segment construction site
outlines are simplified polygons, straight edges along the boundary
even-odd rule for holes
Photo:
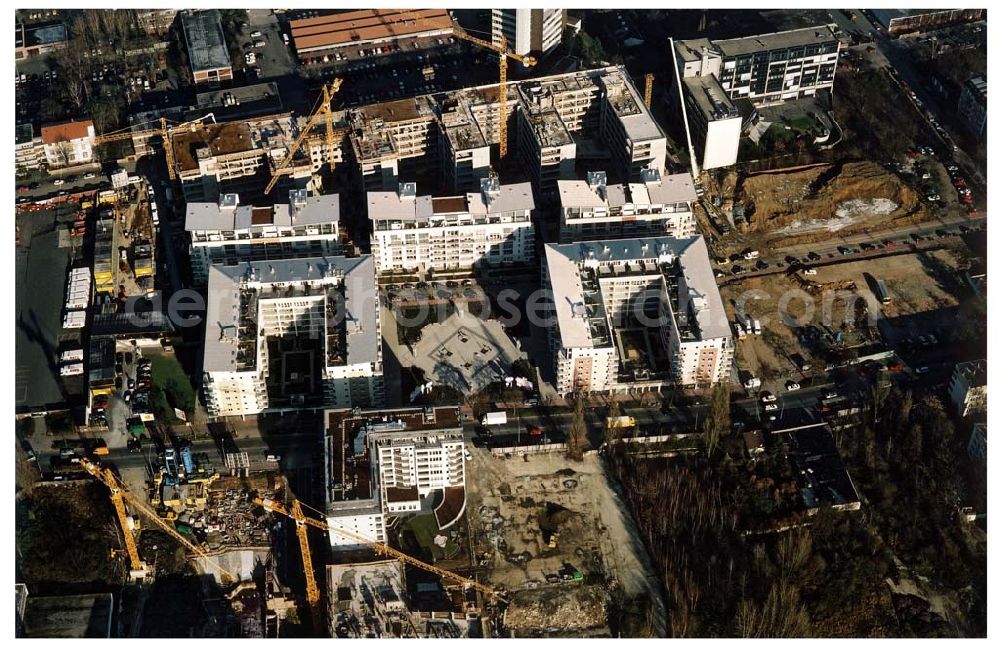
[[[954,251],[940,249],[921,253],[902,253],[872,261],[846,262],[819,266],[808,276],[800,270],[787,274],[776,274],[747,279],[720,287],[728,318],[736,325],[752,319],[761,323],[760,333],[741,333],[736,348],[736,366],[767,384],[798,380],[824,374],[826,367],[855,352],[864,353],[887,344],[886,322],[894,324],[892,341],[928,333],[927,327],[942,328],[941,311],[956,308],[960,300],[955,291],[961,283],[963,265]],[[891,301],[879,301],[876,279],[884,284]],[[922,316],[930,321],[923,325]],[[813,304],[807,307],[806,297]]]
[[[658,581],[636,526],[607,476],[601,458],[591,454],[576,462],[559,453],[498,457],[477,448],[469,464],[469,524],[483,580],[508,598],[493,623],[498,635],[516,637],[609,636],[609,613],[627,601],[641,599],[662,607],[663,599]],[[664,623],[654,625],[661,636],[665,631]]]
[[[840,164],[819,164],[745,175],[732,171],[710,182],[706,192],[718,199],[719,209],[739,232],[761,247],[776,248],[822,242],[826,239],[926,222],[930,215],[919,194],[896,174],[874,162],[865,161]]]

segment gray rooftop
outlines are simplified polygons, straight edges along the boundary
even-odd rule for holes
[[[726,57],[731,57],[793,47],[838,42],[834,32],[827,24],[813,27],[732,39],[714,41],[714,46]]]
[[[333,223],[339,223],[339,194],[330,194],[308,197],[293,210],[289,203],[278,204],[268,207],[256,207],[245,205],[232,208],[224,208],[218,203],[207,202],[187,203],[185,226],[185,231],[223,231],[270,227],[284,227]]]
[[[466,199],[469,212],[474,215],[483,215],[489,213],[501,213],[525,210],[531,210],[535,208],[531,184],[528,182],[500,185],[497,197],[491,200],[487,206],[482,192],[466,193]]]
[[[642,94],[637,90],[631,79],[623,68],[607,72],[602,78],[613,84],[619,80],[623,81],[627,90],[625,94],[616,98],[612,97],[608,98],[609,103],[620,120],[629,139],[633,141],[643,141],[664,138],[664,134],[648,110],[644,103]]]
[[[274,288],[274,284],[310,285],[309,294],[324,294],[323,285],[335,284],[334,275],[339,272],[343,275],[344,319],[348,322],[346,330],[347,346],[347,365],[375,362],[378,356],[377,309],[374,260],[369,254],[358,258],[349,258],[340,256],[274,260],[262,262],[247,262],[232,266],[216,265],[209,270],[207,300],[205,346],[203,368],[207,372],[236,372],[237,339],[231,337],[240,319],[240,289],[244,286],[251,286],[265,290]]]
[[[683,78],[682,81],[687,88],[687,93],[694,101],[698,109],[707,121],[721,120],[741,117],[739,111],[732,102],[714,75],[696,76]]]
[[[368,214],[369,220],[388,219],[408,220],[427,218],[433,215],[432,199],[430,195],[407,197],[401,197],[399,193],[395,191],[367,192]]]
[[[683,202],[694,202],[697,198],[693,180],[690,173],[680,173],[663,177],[660,181],[647,183],[613,184],[605,187],[605,196],[601,196],[583,180],[557,180],[562,208],[591,208],[599,206],[618,207],[630,204],[643,206],[675,204]]]
[[[593,341],[586,321],[574,314],[574,306],[584,304],[583,289],[580,277],[581,268],[584,263],[594,267],[604,264],[623,263],[653,260],[658,263],[665,263],[679,256],[682,272],[687,286],[704,300],[704,308],[698,312],[696,318],[702,339],[730,337],[732,333],[715,279],[704,238],[699,235],[686,238],[632,238],[560,245],[546,243],[545,252],[558,320],[560,337],[564,347],[593,347]],[[654,274],[663,274],[662,270],[654,268]]]
[[[190,66],[193,71],[205,71],[231,67],[231,63],[221,23],[221,17],[217,9],[182,13],[182,22],[189,58]]]

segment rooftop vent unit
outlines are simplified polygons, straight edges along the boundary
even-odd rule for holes
[[[590,189],[599,195],[602,199],[606,198],[607,175],[605,171],[591,171],[587,173],[587,182]]]
[[[226,194],[221,194],[219,200],[219,210],[228,210],[233,211],[239,206],[239,196],[235,193],[230,193]]]
[[[400,183],[398,193],[400,200],[405,200],[414,201],[416,196],[416,184],[413,182],[407,182],[405,183]]]
[[[480,180],[481,189],[483,200],[488,208],[499,196],[500,190],[500,186],[498,178],[491,176]]]

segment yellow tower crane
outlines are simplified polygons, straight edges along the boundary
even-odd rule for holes
[[[310,585],[315,588],[316,583],[312,566],[308,541],[303,532],[306,525],[344,537],[357,543],[372,548],[378,555],[387,555],[410,565],[456,582],[464,587],[469,586],[492,598],[502,599],[498,593],[488,586],[450,571],[431,565],[382,543],[364,537],[356,533],[332,526],[324,521],[304,515],[300,502],[294,499],[291,511],[276,501],[254,497],[254,503],[269,511],[278,513],[295,520],[300,542],[306,575],[307,591],[307,600],[319,602],[319,594],[318,589],[311,595]],[[316,605],[311,603],[311,608]]]
[[[319,104],[311,114],[305,126],[288,150],[286,157],[275,169],[269,182],[265,189],[264,194],[269,195],[280,177],[288,172],[287,167],[315,125],[318,118],[322,115],[325,121],[326,136],[326,143],[329,155],[330,170],[333,171],[335,167],[334,151],[335,139],[332,116],[332,98],[339,90],[343,79],[337,78],[330,84],[324,84],[322,91],[322,96]]]
[[[507,127],[507,57],[511,58],[528,67],[535,65],[536,59],[529,55],[521,55],[508,50],[506,37],[501,34],[499,44],[470,35],[467,31],[456,24],[442,25],[431,19],[421,17],[410,11],[405,12],[415,21],[422,21],[433,26],[444,27],[453,27],[453,36],[497,53],[499,57],[499,112],[500,116],[499,133],[499,152],[501,159],[506,157],[508,150]]]
[[[131,128],[119,130],[96,136],[94,142],[95,146],[107,143],[154,136],[160,136],[162,140],[169,180],[176,180],[176,163],[174,158],[172,142],[170,138],[170,129],[167,124],[166,118],[160,117],[159,122],[159,128],[147,129],[133,132]],[[204,117],[177,125],[174,129],[184,128],[196,129],[205,121]]]
[[[647,73],[645,76],[645,84],[644,101],[647,107],[647,109],[651,109],[652,98],[652,94],[654,78],[654,73]]]
[[[231,583],[237,581],[237,576],[227,570],[206,555],[204,551],[175,530],[169,523],[161,518],[139,498],[130,493],[124,485],[111,470],[91,461],[84,459],[80,463],[83,469],[107,486],[111,492],[112,500],[125,538],[126,546],[133,574],[137,576],[145,572],[145,565],[141,560],[135,540],[129,527],[124,502],[128,502],[131,507],[141,513],[163,531],[201,558],[205,564],[219,572],[223,583]]]

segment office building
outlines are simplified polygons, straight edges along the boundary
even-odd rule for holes
[[[202,386],[210,416],[251,415],[263,412],[312,408],[380,406],[383,401],[382,350],[373,259],[369,256],[350,258],[328,256],[211,266],[209,270]]]
[[[682,78],[714,76],[730,100],[748,98],[757,106],[777,104],[787,100],[810,96],[821,90],[832,90],[841,45],[831,25],[725,40],[695,39],[675,42],[675,49]]]
[[[497,9],[492,9],[491,24],[492,42],[496,45],[500,44],[501,36],[506,37],[508,48],[519,55],[528,55],[529,53],[546,54],[560,44],[566,22],[566,10],[553,8],[539,9],[522,8],[514,9]]]
[[[417,196],[415,184],[401,184],[397,192],[368,192],[368,214],[373,226],[372,252],[379,273],[398,271],[422,272],[462,269],[468,270],[481,265],[497,266],[530,263],[534,258],[534,230],[531,216],[535,206],[530,183],[500,185],[496,178],[485,178],[480,192],[451,197]]]
[[[555,313],[548,334],[556,375],[556,389],[562,396],[576,392],[611,392],[656,390],[671,382],[687,387],[703,387],[729,380],[734,348],[732,334],[702,236],[682,238],[634,238],[545,246],[543,280],[555,304]]]
[[[614,239],[644,236],[668,236],[674,238],[683,238],[695,235],[697,225],[692,211],[697,198],[691,173],[681,173],[662,177],[657,170],[645,170],[641,176],[641,183],[607,184],[607,175],[601,171],[589,172],[586,180],[559,180],[560,227],[559,240],[564,243],[601,239]]]
[[[892,9],[871,9],[871,13],[875,18],[875,22],[891,35],[897,36],[902,34],[922,32],[984,19],[986,13],[985,9],[910,9],[894,8]]]
[[[305,189],[290,191],[288,203],[263,206],[241,205],[237,194],[222,195],[218,201],[213,203],[191,202],[186,204],[185,229],[190,239],[190,259],[193,279],[196,284],[203,284],[207,281],[209,269],[214,265],[236,265],[242,261],[255,261],[339,255],[342,251],[339,230],[340,207],[339,196],[335,194],[310,197]]]
[[[214,8],[209,10],[183,12],[181,17],[184,36],[187,48],[189,64],[195,84],[209,83],[214,84],[233,79],[232,65],[222,26],[220,12]]]

